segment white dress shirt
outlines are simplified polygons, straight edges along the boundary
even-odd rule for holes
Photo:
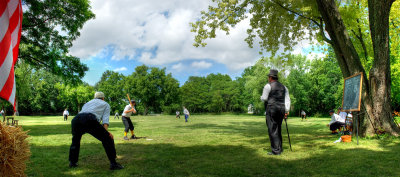
[[[330,123],[328,124],[330,125],[335,122],[340,122],[345,123],[345,119],[342,119],[342,117],[334,113],[335,114],[332,114]]]
[[[63,115],[65,115],[69,116],[69,113],[66,109],[63,113]]]
[[[94,99],[84,104],[80,113],[91,113],[95,115],[99,123],[100,122],[102,121],[103,124],[109,124],[110,109],[110,105],[108,103],[101,99]]]
[[[184,114],[187,115],[189,115],[189,111],[185,108],[184,110]]]
[[[266,102],[268,99],[269,94],[271,90],[271,87],[269,83],[267,83],[264,87],[263,92],[260,99],[264,102]],[[287,112],[288,113],[290,109],[290,99],[289,92],[286,86],[284,86],[285,88],[285,112]]]
[[[343,121],[344,123],[347,116],[347,113],[345,112],[340,112],[339,115]]]

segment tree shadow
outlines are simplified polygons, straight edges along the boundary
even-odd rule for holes
[[[71,134],[71,126],[70,121],[67,122],[64,123],[66,124],[56,124],[36,125],[22,125],[22,127],[24,131],[28,131],[29,136],[41,136],[56,135],[67,134]],[[109,130],[111,131],[116,130],[120,130],[125,128],[122,122],[123,121],[119,122],[110,122]],[[134,126],[140,126],[140,123],[136,122],[134,122]]]
[[[210,132],[218,134],[238,134],[247,138],[242,141],[247,141],[253,143],[269,143],[268,130],[265,121],[261,121],[257,122],[251,121],[253,122],[228,122],[223,125],[215,123],[195,123],[186,125],[182,125],[176,126],[176,128],[193,130],[194,129],[206,129]],[[317,142],[323,139],[333,141],[339,138],[339,136],[334,136],[330,134],[329,128],[323,129],[320,124],[312,124],[308,125],[300,124],[291,124],[288,120],[288,127],[292,145],[296,145],[297,143],[302,144],[306,146],[315,146],[319,144],[322,145],[326,142]],[[283,143],[285,146],[288,145],[287,131],[285,121],[282,124],[282,131]]]

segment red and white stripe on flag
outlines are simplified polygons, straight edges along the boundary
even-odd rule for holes
[[[14,73],[14,66],[17,60],[18,56],[18,52],[21,34],[22,18],[22,9],[21,0],[0,0],[0,97],[9,101],[13,105],[15,110],[15,99],[16,89]]]

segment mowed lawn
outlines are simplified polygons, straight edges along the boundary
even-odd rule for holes
[[[228,115],[195,115],[191,116],[188,123],[184,123],[184,118],[178,119],[173,116],[138,116],[132,117],[136,135],[145,138],[127,141],[123,140],[123,125],[121,120],[111,118],[110,130],[114,136],[118,158],[118,162],[125,166],[125,169],[114,171],[109,170],[109,162],[101,143],[90,135],[86,134],[82,137],[79,162],[79,167],[72,169],[68,167],[68,155],[71,142],[71,134],[70,117],[68,121],[64,121],[62,116],[54,117],[28,117],[22,116],[18,118],[23,128],[28,131],[32,154],[27,166],[26,175],[31,176],[59,177],[64,176],[180,176],[400,176],[400,138],[388,138],[381,140],[373,138],[362,138],[357,146],[355,137],[351,143],[332,143],[340,137],[331,134],[325,125],[329,122],[329,118],[309,118],[306,122],[292,116],[288,121],[293,151],[290,151],[284,123],[282,129],[284,152],[281,156],[270,156],[266,153],[270,151],[267,129],[264,116]]]

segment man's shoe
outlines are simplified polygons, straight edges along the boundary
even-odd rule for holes
[[[278,154],[276,154],[272,152],[268,152],[267,155],[280,155],[280,153]]]
[[[124,140],[129,140],[127,136],[124,136]]]
[[[111,164],[110,165],[110,170],[119,170],[124,168],[121,164],[117,163],[113,163]]]
[[[70,162],[69,165],[70,168],[74,168],[78,166],[78,164],[76,163]]]
[[[132,135],[130,139],[139,139],[134,135]]]

